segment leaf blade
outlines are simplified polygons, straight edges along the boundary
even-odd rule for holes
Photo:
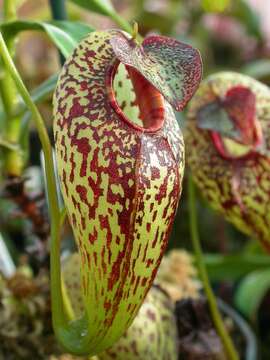
[[[238,309],[246,316],[251,320],[256,321],[257,311],[263,299],[270,287],[270,269],[262,270],[255,271],[246,276],[239,286],[235,295],[235,303]]]
[[[212,281],[218,281],[227,280],[234,281],[256,270],[261,270],[266,269],[270,267],[270,259],[268,255],[248,254],[234,254],[230,255],[210,254],[205,254],[205,261],[209,275]]]
[[[112,13],[115,13],[115,11],[113,6],[110,0],[70,0],[77,5],[86,9],[90,11],[92,11],[99,14],[107,16],[111,16]]]
[[[44,22],[38,21],[25,21],[19,20],[6,23],[1,25],[1,30],[6,38],[12,37],[16,36],[19,32],[24,31],[32,30],[37,31],[44,31],[61,52],[64,57],[68,57],[72,52],[77,45],[80,40],[84,37],[90,32],[94,30],[93,28],[85,24],[80,22],[59,21]]]

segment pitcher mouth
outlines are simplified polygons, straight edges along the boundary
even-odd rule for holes
[[[165,119],[165,101],[163,95],[147,80],[136,70],[130,66],[122,64],[117,58],[108,71],[106,81],[106,86],[110,104],[120,118],[133,128],[142,132],[156,132],[163,127]],[[135,98],[129,105],[131,107],[137,107],[137,114],[134,110],[135,115],[131,116],[125,110],[124,106],[118,102],[114,81],[118,70],[121,65],[124,68],[128,77],[122,81],[130,81],[134,92]]]
[[[224,97],[218,97],[213,101],[200,108],[197,114],[198,127],[203,130],[207,130],[210,134],[213,144],[221,156],[226,159],[241,159],[246,157],[253,153],[256,153],[263,142],[263,138],[261,125],[256,116],[256,95],[247,87],[240,85],[229,88]]]
[[[247,157],[256,152],[257,147],[261,145],[263,140],[261,127],[258,121],[256,119],[254,122],[253,135],[253,139],[252,143],[246,143],[241,141],[241,139],[236,139],[229,137],[224,137],[219,133],[214,131],[210,131],[211,138],[215,147],[220,154],[223,158],[232,160],[233,159],[243,159]]]

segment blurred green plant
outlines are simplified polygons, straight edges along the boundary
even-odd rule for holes
[[[23,116],[25,107],[20,101],[18,95],[13,95],[15,87],[14,84],[12,92],[9,92],[9,88],[5,85],[8,79],[8,83],[13,81],[5,75],[2,80],[0,78],[0,84],[2,84],[3,91],[7,100],[3,100],[3,103],[7,103],[12,97],[12,106],[6,105],[2,111],[2,125],[3,133],[0,146],[4,147],[10,151],[2,159],[2,171],[8,175],[16,176],[20,176],[26,164],[24,161],[28,159],[27,150],[28,152],[27,142],[28,132],[25,126],[26,122]],[[93,30],[90,26],[78,22],[58,21],[54,21],[49,23],[36,21],[20,21],[10,21],[6,23],[0,24],[1,33],[7,43],[13,43],[15,38],[20,32],[30,30],[45,31],[52,41],[66,58],[72,51],[80,40],[87,34]],[[53,76],[52,78],[46,81],[35,90],[33,92],[33,101],[36,102],[43,100],[46,96],[54,90],[56,84],[57,76]]]
[[[25,21],[17,20],[0,25],[0,29],[5,40],[7,42],[17,36],[20,32],[25,31],[33,30],[34,31],[42,31],[46,33],[57,48],[60,50],[64,57],[68,57],[77,45],[80,40],[90,32],[93,31],[93,28],[86,24],[78,22],[60,21],[55,20],[50,22],[32,21]]]
[[[231,0],[214,0],[216,1],[208,0],[202,0],[202,6],[205,12],[224,12],[231,4]]]
[[[264,298],[268,292],[270,288],[270,270],[268,265],[268,269],[261,270],[257,270],[250,273],[244,277],[238,286],[235,295],[235,303],[237,307],[248,319],[254,323],[256,323],[258,314],[259,306],[261,305]]]

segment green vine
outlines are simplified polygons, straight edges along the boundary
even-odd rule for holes
[[[87,319],[83,318],[69,322],[68,313],[63,300],[61,276],[60,251],[61,224],[65,215],[65,210],[61,212],[58,205],[56,181],[53,162],[52,149],[47,131],[42,118],[37,108],[23,82],[17,70],[9,53],[7,46],[0,31],[0,51],[2,58],[7,70],[11,76],[20,94],[30,111],[38,133],[44,153],[46,178],[51,226],[51,236],[50,259],[51,261],[50,272],[53,326],[58,340],[66,350],[72,353],[80,355],[84,355],[88,353],[90,338]]]
[[[138,32],[138,25],[135,21],[133,25],[132,25],[123,18],[116,13],[117,12],[112,12],[110,15],[111,19],[121,28],[128,33],[133,36],[134,36],[134,30],[136,33],[136,38],[138,42],[138,43],[142,42],[143,38]]]
[[[52,18],[55,20],[67,20],[67,15],[66,4],[65,0],[51,0],[49,1],[52,14]],[[63,65],[65,61],[65,59],[59,50],[59,57],[61,65]]]
[[[200,276],[203,283],[204,290],[207,297],[212,318],[218,333],[222,340],[225,349],[230,360],[239,360],[239,356],[229,335],[223,321],[217,305],[216,299],[211,287],[206,268],[203,257],[203,255],[199,237],[196,210],[196,206],[195,191],[191,175],[189,175],[188,184],[188,198],[190,221],[190,230],[192,242],[197,264]]]
[[[0,93],[5,113],[5,122],[4,124],[5,140],[18,146],[19,145],[20,131],[20,117],[16,116],[14,113],[17,97],[17,92],[12,78],[6,68],[5,64],[1,62],[0,89]],[[16,176],[20,176],[23,168],[23,156],[21,151],[8,150],[5,154],[4,160],[5,172],[9,175]],[[3,7],[3,17],[5,22],[12,21],[17,18],[16,9],[16,2],[13,0],[4,0]],[[13,55],[14,49],[14,38],[10,37],[7,42],[7,47],[10,53]]]
[[[3,5],[3,9],[4,19],[7,21],[11,21],[16,19],[16,2],[13,0],[5,0]]]
[[[46,177],[49,203],[49,209],[51,220],[51,279],[52,301],[53,314],[56,316],[53,320],[55,325],[63,322],[64,314],[62,299],[60,292],[61,290],[60,262],[60,231],[61,215],[57,199],[56,180],[55,178],[51,146],[47,131],[44,124],[41,116],[36,106],[33,102],[30,95],[25,86],[13,62],[1,33],[0,34],[0,52],[4,63],[25,103],[28,107],[32,114],[33,120],[35,123],[42,146],[44,153]]]

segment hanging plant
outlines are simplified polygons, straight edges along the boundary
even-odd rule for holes
[[[171,105],[177,110],[182,110],[197,88],[201,77],[201,60],[198,51],[190,46],[164,36],[152,36],[145,39],[141,45],[125,33],[115,30],[92,33],[80,43],[63,67],[54,96],[54,130],[58,169],[65,203],[80,255],[81,279],[85,316],[78,321],[83,332],[81,342],[75,340],[80,328],[75,329],[68,341],[62,341],[70,352],[96,354],[109,347],[122,335],[132,322],[152,284],[165,250],[180,196],[184,165],[184,149],[183,140]],[[56,333],[63,339],[66,331],[61,324],[55,322]],[[130,91],[122,90],[130,87]]]
[[[197,185],[211,206],[224,214],[226,219],[233,223],[237,228],[249,235],[259,239],[268,251],[270,251],[270,222],[269,215],[270,165],[269,161],[270,151],[269,110],[270,92],[267,86],[249,77],[237,73],[223,72],[211,76],[204,81],[190,104],[188,112],[188,119],[185,137],[187,149],[187,161]]]

